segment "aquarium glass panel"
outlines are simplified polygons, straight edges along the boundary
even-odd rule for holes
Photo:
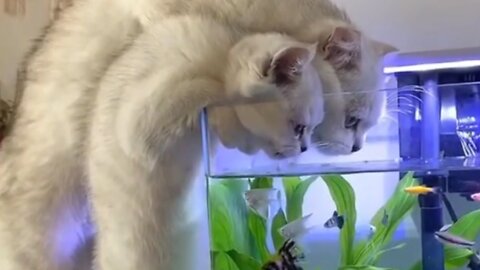
[[[268,105],[273,100],[254,100],[238,105],[219,106],[207,108],[202,115],[206,173],[213,177],[249,177],[261,175],[274,176],[292,176],[334,173],[349,173],[399,171],[433,172],[477,169],[480,163],[477,157],[480,145],[480,95],[478,83],[438,84],[433,80],[421,85],[410,85],[373,91],[363,91],[338,94],[325,94],[325,120],[343,116],[340,124],[322,124],[313,131],[314,135],[307,151],[294,157],[277,156],[270,146],[247,148],[256,143],[246,142],[240,147],[229,144],[228,140],[221,140],[223,135],[217,136],[215,129],[216,115],[223,117],[234,111],[236,107],[248,107],[250,102],[256,106]],[[371,110],[379,110],[378,122],[374,123],[375,117],[361,119],[366,115],[378,113]],[[383,102],[383,106],[373,106],[369,103],[373,98]],[[336,102],[339,98],[345,101],[346,105],[340,109]],[[358,125],[358,133],[354,128],[349,130],[342,125]],[[357,114],[359,119],[352,119],[345,111]],[[261,124],[261,115],[253,114]],[[365,140],[362,145],[362,133],[365,133]]]
[[[210,250],[212,269],[218,270],[233,269],[279,269],[263,267],[285,263],[282,258],[294,258],[292,262],[306,270],[333,269],[377,269],[420,270],[422,262],[422,230],[419,201],[428,196],[406,192],[407,188],[422,186],[423,177],[439,176],[439,191],[444,202],[444,223],[453,223],[450,232],[463,239],[475,239],[480,233],[480,211],[472,196],[479,192],[478,168],[480,103],[480,85],[476,83],[439,83],[433,78],[420,85],[401,78],[401,84],[394,77],[386,77],[394,87],[374,91],[345,93],[340,95],[324,94],[327,116],[332,111],[341,115],[346,110],[350,112],[365,100],[378,99],[382,105],[377,107],[367,106],[369,111],[379,108],[377,123],[369,123],[364,142],[358,150],[342,151],[359,142],[351,139],[352,134],[341,132],[327,140],[315,135],[306,151],[292,157],[275,156],[275,151],[261,143],[245,140],[242,145],[233,145],[243,137],[217,129],[219,121],[232,116],[236,106],[269,106],[277,101],[271,97],[206,108],[202,115],[204,162],[207,182],[210,237]],[[446,269],[465,269],[472,254],[471,250],[444,245]],[[336,107],[338,98],[349,101],[349,105],[342,108]],[[360,125],[352,118],[342,120],[342,125]],[[262,114],[254,114],[253,123],[263,123]],[[233,127],[239,123],[227,122]]]

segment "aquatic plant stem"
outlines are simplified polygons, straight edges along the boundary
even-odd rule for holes
[[[273,222],[274,216],[272,213],[272,209],[270,205],[269,205],[267,209],[266,232],[266,243],[268,251],[272,254],[276,252],[275,247],[273,242],[272,231]]]
[[[458,221],[458,218],[452,205],[445,193],[441,193],[441,196],[445,206],[447,210],[452,221],[452,223],[454,223]]]

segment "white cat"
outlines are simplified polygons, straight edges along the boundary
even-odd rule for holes
[[[92,114],[85,118],[88,123],[87,150],[83,155],[88,161],[88,186],[92,207],[94,222],[97,226],[97,261],[99,269],[193,269],[196,263],[184,254],[196,243],[194,238],[182,239],[186,218],[182,215],[186,196],[197,173],[201,152],[200,129],[197,122],[200,110],[207,105],[224,102],[239,97],[248,98],[270,94],[272,100],[251,106],[266,106],[277,114],[254,122],[244,119],[246,136],[251,136],[249,130],[258,130],[255,125],[268,126],[274,129],[271,137],[267,134],[258,134],[261,148],[267,142],[267,153],[284,157],[298,155],[307,144],[303,140],[323,118],[322,93],[318,75],[311,64],[315,54],[315,46],[298,42],[281,34],[261,34],[248,36],[234,45],[241,36],[241,32],[235,32],[212,20],[193,17],[181,17],[166,20],[140,36],[108,70],[101,82],[97,98],[90,104]],[[87,210],[75,212],[71,209],[43,208],[41,220],[32,219],[37,213],[28,214],[22,211],[18,217],[16,210],[38,202],[29,197],[43,196],[34,189],[28,190],[30,182],[10,183],[0,195],[1,252],[9,256],[0,258],[1,269],[74,269],[76,261],[72,259],[83,233],[82,228],[74,224],[81,218],[88,222]],[[64,194],[46,181],[45,186],[50,189],[50,196],[42,200],[48,201]],[[13,241],[12,231],[32,234],[37,242],[31,242],[30,237]],[[214,126],[223,128],[222,122],[231,120],[219,117]],[[35,230],[45,229],[44,235],[35,235]],[[21,222],[10,230],[10,222]],[[213,110],[214,118],[222,111]],[[86,215],[77,218],[78,212]]]
[[[362,34],[354,35],[356,28],[344,13],[327,0],[227,0],[121,0],[117,1],[97,0],[75,0],[73,6],[65,11],[55,23],[50,27],[30,59],[23,96],[18,108],[14,126],[9,135],[2,143],[0,154],[0,243],[16,243],[22,260],[28,263],[42,262],[51,255],[52,245],[44,240],[58,228],[64,228],[73,239],[58,239],[65,242],[61,249],[67,255],[73,252],[67,243],[84,239],[82,223],[88,220],[88,212],[85,206],[86,200],[83,150],[90,118],[86,116],[96,94],[99,79],[113,60],[120,54],[143,29],[158,20],[175,13],[190,14],[202,14],[226,21],[234,27],[243,26],[249,32],[277,31],[286,33],[303,42],[318,43],[318,54],[314,63],[324,85],[324,90],[334,94],[328,96],[324,123],[315,132],[317,140],[322,140],[322,145],[333,145],[332,152],[344,153],[353,149],[353,131],[351,117],[347,117],[347,107],[365,111],[363,119],[373,119],[364,123],[373,123],[379,102],[367,95],[361,95],[359,106],[351,106],[357,99],[347,100],[338,94],[344,91],[373,88],[378,76],[374,70],[383,54],[394,49],[384,44],[372,41]],[[0,269],[15,269],[10,263],[15,256],[6,246],[0,244]],[[335,147],[332,143],[336,133],[343,133],[345,147]],[[344,32],[350,33],[345,41],[342,37]],[[328,59],[327,64],[318,62],[323,58]]]
[[[237,128],[230,128],[226,131],[236,131],[228,134],[220,133],[223,144],[229,146],[231,141],[237,142],[234,147],[245,149],[244,147],[238,147],[238,142],[245,140],[250,142],[249,146],[255,143],[262,146],[263,150],[272,158],[278,159],[295,156],[307,150],[313,130],[322,121],[324,116],[323,91],[317,87],[303,87],[302,91],[282,91],[285,98],[279,102],[263,101],[252,102],[245,104],[235,105],[234,110],[238,120]],[[261,89],[276,87],[288,86],[294,78],[288,77],[278,78],[280,84],[272,85],[270,81],[257,80],[259,75],[268,77],[273,70],[256,70],[244,67],[252,66],[245,60],[257,59],[257,67],[265,66],[264,61],[266,43],[263,35],[252,36],[247,46],[235,46],[230,53],[232,56],[229,62],[230,68],[227,74],[227,89],[238,87],[249,89],[253,87]],[[213,111],[221,117],[230,116],[228,107],[213,107]],[[311,81],[317,80],[318,76],[314,69],[307,69],[301,73]],[[236,117],[231,117],[219,125],[217,130],[224,131],[226,127],[232,125],[232,119]],[[239,126],[254,136],[247,136],[238,132]],[[297,141],[286,140],[281,137],[293,138],[291,137],[300,137],[300,148]],[[311,50],[316,52],[316,44],[312,44]],[[273,42],[267,48],[272,48],[277,45]],[[289,125],[285,125],[284,119],[289,119]],[[280,53],[276,56],[272,56],[273,58],[284,55]],[[244,55],[249,57],[242,58],[237,55]],[[282,53],[294,53],[287,50]],[[284,57],[283,61],[292,61]],[[283,68],[280,64],[277,69]],[[296,53],[302,53],[301,49]]]
[[[229,51],[237,38],[229,29],[214,21],[190,16],[168,19],[147,31],[111,66],[100,84],[98,97],[93,112],[90,142],[88,148],[90,190],[94,220],[98,227],[97,238],[97,269],[196,269],[191,248],[195,243],[195,239],[178,240],[185,224],[185,217],[182,213],[187,194],[196,175],[201,156],[201,135],[198,120],[199,113],[203,107],[224,102],[235,97],[245,98],[273,94],[278,102],[261,103],[254,106],[266,106],[278,113],[266,119],[275,130],[271,148],[266,148],[267,152],[287,157],[300,154],[302,137],[307,135],[304,131],[318,125],[323,117],[320,80],[311,63],[316,51],[312,45],[301,43],[281,34],[257,34],[243,38]],[[289,102],[290,95],[304,100],[312,99],[311,103],[297,105]],[[261,120],[250,125],[269,125]],[[270,141],[269,134],[261,134],[263,139]],[[213,115],[222,112],[214,110]]]
[[[331,154],[348,154],[361,150],[367,131],[378,121],[383,103],[383,97],[381,93],[375,90],[379,89],[380,61],[384,55],[395,50],[392,46],[371,39],[359,31],[349,18],[347,14],[329,0],[299,0],[295,1],[287,0],[181,0],[140,0],[134,3],[129,0],[122,0],[124,10],[130,10],[139,20],[144,25],[170,14],[204,14],[236,26],[240,25],[250,31],[258,32],[267,31],[276,31],[283,32],[305,42],[319,42],[319,57],[328,61],[332,66],[317,67],[323,81],[327,80],[331,82],[330,87],[324,88],[327,93],[325,122],[314,130],[314,138],[317,149],[324,153]]]

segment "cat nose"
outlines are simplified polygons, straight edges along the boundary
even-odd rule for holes
[[[351,152],[353,152],[351,153],[358,152],[361,148],[361,147],[355,144],[352,146]]]
[[[307,151],[308,147],[306,146],[301,146],[300,149],[302,153]]]

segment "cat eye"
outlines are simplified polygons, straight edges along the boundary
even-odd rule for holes
[[[345,128],[350,129],[356,128],[360,121],[360,119],[354,116],[348,116],[345,120]]]
[[[294,129],[295,135],[299,138],[301,138],[304,134],[306,127],[307,126],[300,124],[296,124],[298,125],[295,125]]]

